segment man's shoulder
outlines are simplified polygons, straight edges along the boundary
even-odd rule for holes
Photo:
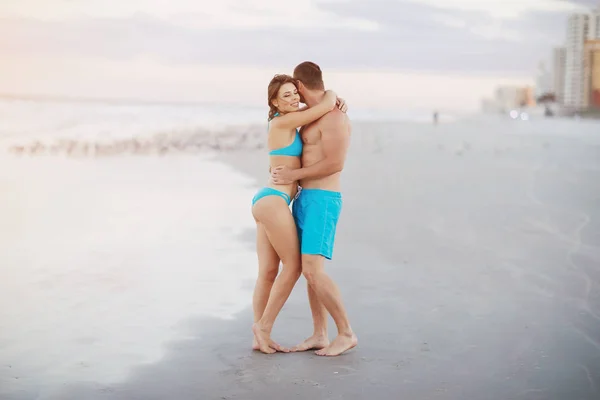
[[[319,121],[322,125],[329,127],[341,127],[349,124],[349,119],[346,114],[341,111],[337,108],[329,112],[322,117]]]

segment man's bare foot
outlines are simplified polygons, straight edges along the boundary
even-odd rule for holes
[[[270,332],[261,328],[256,322],[252,327],[253,332],[256,340],[258,344],[258,350],[266,354],[272,354],[277,351],[284,352],[289,352],[289,350],[281,346],[275,342],[270,338]]]
[[[352,334],[346,335],[338,334],[338,336],[332,341],[330,345],[326,347],[315,352],[318,356],[337,356],[351,349],[356,346],[358,342],[356,335]]]
[[[313,335],[298,345],[293,347],[291,350],[293,352],[301,352],[314,349],[322,349],[328,346],[330,342],[326,335]]]

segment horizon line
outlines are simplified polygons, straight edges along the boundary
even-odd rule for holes
[[[152,100],[129,97],[99,97],[79,96],[61,95],[39,94],[30,94],[6,93],[0,92],[0,100],[25,100],[69,103],[74,102],[97,103],[120,105],[143,105],[150,106],[167,105],[188,106],[235,105],[247,107],[259,107],[254,105],[222,102],[216,102],[185,100],[176,101],[172,100]]]

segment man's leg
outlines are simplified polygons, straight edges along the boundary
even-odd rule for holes
[[[326,315],[318,304],[319,301],[332,316],[338,329],[338,336],[326,347],[315,352],[319,355],[337,355],[357,345],[357,339],[350,326],[347,315],[341,300],[341,296],[338,288],[324,270],[324,258],[332,259],[336,228],[342,206],[342,198],[339,192],[317,189],[304,189],[299,197],[301,201],[294,213],[299,231],[302,259],[302,272],[309,285],[309,297],[313,293],[313,301],[311,301],[315,330],[320,330],[325,323]]]
[[[327,311],[324,306],[320,303],[314,290],[307,282],[307,288],[308,296],[313,322],[313,335],[298,345],[292,348],[292,351],[305,351],[315,349],[319,350],[329,345],[329,341],[327,333]],[[294,201],[292,208],[293,215],[296,225],[298,233],[299,243],[301,246],[302,241],[304,222],[306,215],[306,203],[303,204],[303,195],[301,191],[298,196]]]
[[[317,349],[318,350],[326,347],[330,344],[327,332],[327,318],[328,314],[326,309],[319,299],[311,285],[307,283],[307,292],[313,320],[313,335],[300,344],[292,348],[292,351],[305,351],[313,349]]]
[[[318,299],[332,316],[337,326],[338,334],[336,338],[326,347],[316,352],[317,355],[332,356],[336,356],[356,346],[357,342],[357,338],[351,328],[346,311],[343,305],[340,292],[337,286],[329,276],[324,272],[324,257],[320,255],[302,254],[302,271],[308,283],[314,291]]]
[[[315,291],[312,286],[307,283],[307,292],[313,320],[313,333],[315,336],[319,336],[327,338],[327,321],[328,315],[327,311],[325,307],[320,301]]]

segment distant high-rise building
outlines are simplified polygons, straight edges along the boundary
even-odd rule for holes
[[[564,105],[576,109],[580,109],[585,108],[588,101],[586,99],[586,83],[584,73],[584,48],[586,40],[593,40],[600,39],[600,8],[585,14],[575,14],[569,17],[567,29],[566,50],[564,96]]]
[[[566,51],[566,47],[556,47],[553,52],[553,86],[552,91],[554,92],[556,100],[558,104],[564,104],[565,92],[565,83]]]
[[[585,42],[584,49],[584,97],[583,108],[596,108],[600,109],[600,40],[589,40]]]
[[[599,9],[594,10],[591,14],[590,16],[589,25],[588,40],[600,39],[600,7],[597,8]]]
[[[583,76],[583,53],[584,43],[588,36],[589,24],[589,14],[574,14],[569,17],[567,28],[565,74],[564,97],[564,105],[575,109],[579,109],[583,108],[584,87]]]

